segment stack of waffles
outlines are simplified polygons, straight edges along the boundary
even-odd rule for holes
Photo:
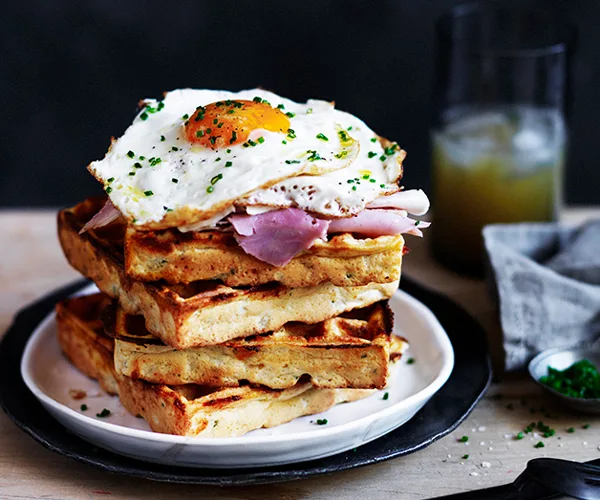
[[[98,380],[104,391],[118,395],[125,409],[146,419],[154,431],[171,434],[210,437],[237,436],[259,428],[276,426],[302,416],[323,412],[337,404],[363,398],[388,385],[392,365],[407,347],[405,340],[392,334],[393,318],[386,302],[398,287],[404,242],[401,235],[361,238],[346,232],[318,242],[282,267],[271,266],[242,251],[232,234],[218,230],[183,233],[175,229],[138,231],[122,217],[103,227],[81,232],[84,225],[102,208],[105,199],[89,199],[58,213],[59,238],[70,265],[96,283],[101,293],[68,299],[57,305],[59,343],[65,353],[79,370]]]

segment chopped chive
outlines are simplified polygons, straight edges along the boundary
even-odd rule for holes
[[[216,141],[216,137],[212,136],[211,138],[210,136],[209,142],[212,144],[210,145],[214,145]]]
[[[127,155],[129,158],[133,158],[135,157],[135,153],[132,151],[130,149],[127,153]]]
[[[116,178],[112,177],[108,179],[107,180],[108,183],[112,183],[115,179]]]
[[[258,144],[254,141],[249,139],[247,142],[250,146],[254,147]]]
[[[230,167],[234,164],[230,161],[228,161],[225,163],[225,167]]]
[[[230,154],[231,153],[231,149],[227,149],[226,152],[226,153]]]
[[[415,362],[415,358],[412,357],[407,360],[407,364],[414,364]]]
[[[258,103],[262,103],[262,98],[258,96],[255,96],[253,99],[253,101]]]
[[[519,432],[515,437],[516,440],[520,440],[524,438],[524,434],[523,432]]]
[[[209,193],[212,193],[214,191],[214,187],[212,186],[208,186],[206,190],[208,194]]]
[[[233,109],[229,109],[227,112],[227,114],[234,114],[235,110]]]
[[[215,162],[217,162],[221,161],[221,157],[219,157],[215,159]]]
[[[316,138],[324,141],[328,141],[329,139],[322,133],[318,133],[316,136]]]
[[[469,437],[465,435],[463,436],[459,439],[458,440],[459,442],[463,442],[464,443],[468,442],[469,438]]]
[[[387,159],[385,155],[382,155],[378,158],[383,162],[387,160],[385,159]]]
[[[128,175],[130,176],[134,176],[135,175],[135,171],[132,171],[131,173],[130,171]]]
[[[80,410],[83,411],[87,411],[88,407],[86,404],[83,404],[80,406]]]
[[[309,161],[313,161],[322,160],[322,159],[317,151],[311,150],[310,150],[306,152],[311,154],[310,155],[307,159]]]
[[[285,160],[285,163],[289,165],[290,164],[297,164],[302,163],[298,160]]]
[[[357,190],[357,186],[355,185],[356,186],[352,186],[352,190],[355,191]]]
[[[376,179],[371,178],[371,179],[368,180],[372,183],[376,183]]]
[[[281,109],[279,110],[285,109],[285,108],[284,104],[279,104],[277,107],[277,109]]]
[[[96,414],[96,417],[101,418],[102,418],[110,416],[111,413],[109,409],[104,408],[101,412]]]
[[[369,140],[373,143],[377,142],[377,138],[373,137],[375,138],[372,138]]]
[[[206,131],[206,133],[210,135],[212,131],[212,130],[211,128],[207,128]]]
[[[177,178],[173,178],[171,179],[173,183],[177,183],[179,182]]]
[[[288,143],[284,140],[282,140],[282,144],[286,145]]]
[[[464,461],[465,460],[469,459],[469,454],[466,454],[461,457]]]
[[[183,115],[182,118],[183,120],[187,120],[189,117],[189,116],[187,113]]]
[[[202,130],[198,130],[196,133],[196,137],[203,137],[204,135],[204,131]]]
[[[372,152],[368,152],[368,158],[370,158],[370,159],[375,157],[376,156],[378,155],[376,154],[378,153],[370,151]]]
[[[343,150],[339,153],[335,154],[335,157],[338,159],[340,159],[346,156],[347,156],[348,152],[349,151]]]
[[[174,151],[178,151],[179,149],[178,147],[174,146],[172,146],[171,150]]]
[[[262,144],[263,143],[265,142],[264,136],[263,138],[262,136],[257,139],[258,143]]]
[[[538,442],[538,443],[534,445],[534,448],[541,448],[545,447],[545,444],[541,441]]]
[[[108,186],[109,187],[106,187],[105,191],[108,195],[109,194],[112,192],[112,187]]]
[[[387,392],[385,392],[382,398],[384,400],[388,400],[389,398],[389,393]]]
[[[394,154],[395,151],[398,146],[396,143],[393,143],[392,146],[388,147],[387,146],[384,150],[385,154],[389,156]]]
[[[237,134],[234,130],[232,133],[232,135],[230,140],[230,144],[231,144],[237,140]]]
[[[295,139],[296,137],[295,131],[292,129],[288,129],[288,133],[287,137],[290,139]]]
[[[341,130],[339,130],[338,133],[339,137],[341,142],[346,142],[350,141],[350,138],[346,132],[347,131]]]
[[[141,163],[137,162],[135,162],[133,166],[136,168],[138,168],[138,169],[142,168],[142,167]]]
[[[380,186],[379,187],[383,189],[384,187],[385,189],[385,184],[380,184]]]
[[[306,114],[310,114],[314,111],[313,110],[312,108],[308,108],[306,112]]]
[[[291,118],[295,117],[295,113],[289,112],[284,113],[290,118]]]
[[[141,113],[140,118],[145,121],[146,120],[148,119],[148,114],[146,112],[142,112],[144,113]]]
[[[151,158],[149,161],[149,162],[151,166],[155,166],[162,162],[161,158]]]
[[[573,433],[575,432],[575,428],[573,427],[571,427],[567,429],[568,434],[569,433]]]
[[[317,425],[326,425],[328,422],[328,420],[326,419],[317,419],[316,421]]]
[[[214,120],[213,118],[213,123],[215,126],[218,122],[218,119],[216,118]]]
[[[166,140],[164,135],[161,135],[160,137],[160,141],[163,142]]]
[[[223,178],[223,174],[220,173],[211,178],[210,184],[214,186],[217,182]]]
[[[349,131],[351,131],[353,127],[351,126],[350,126],[346,129]]]
[[[590,424],[589,423],[582,426],[583,429],[588,429],[590,428]]]
[[[139,157],[140,162],[141,161],[145,160],[145,156],[141,155]]]
[[[370,175],[369,174],[365,174],[361,177],[365,180],[366,180],[370,178]]]

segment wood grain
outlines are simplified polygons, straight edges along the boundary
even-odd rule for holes
[[[534,384],[521,377],[509,377],[494,385],[488,394],[459,429],[420,452],[380,464],[326,476],[278,485],[232,488],[168,485],[109,474],[48,451],[24,434],[4,415],[0,413],[0,499],[154,499],[177,498],[261,499],[270,498],[285,500],[313,498],[360,499],[420,499],[511,482],[524,468],[527,460],[540,456],[553,456],[576,460],[587,460],[600,457],[600,420],[565,413],[546,399]],[[60,251],[55,230],[55,213],[48,211],[0,211],[0,252],[0,332],[4,332],[16,311],[24,305],[52,290],[78,278],[77,273],[69,268]],[[409,244],[413,251],[405,260],[405,274],[448,295],[465,307],[485,326],[494,349],[496,366],[502,361],[498,355],[499,335],[495,312],[482,282],[461,278],[441,268],[432,262],[426,250],[426,242],[411,238]],[[520,441],[513,437],[530,422],[540,420],[556,429],[556,436],[546,439],[528,436]],[[566,217],[572,221],[599,215],[600,211],[571,211]],[[547,444],[544,448],[533,448],[540,439]],[[470,437],[468,443],[458,442],[463,435]],[[575,427],[575,433],[565,432],[568,427]],[[586,423],[592,424],[588,430],[581,427]]]

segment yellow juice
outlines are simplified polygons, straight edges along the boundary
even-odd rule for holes
[[[514,112],[503,122],[497,120],[492,124],[472,119],[475,129],[463,123],[452,133],[452,126],[433,135],[433,207],[432,242],[434,254],[442,261],[456,270],[481,274],[484,253],[482,228],[489,223],[507,223],[527,221],[550,221],[555,219],[560,174],[562,168],[564,139],[560,128],[560,143],[552,142],[550,150],[534,136],[527,136],[516,152],[514,139],[519,130],[514,123]],[[521,146],[536,146],[538,151],[529,151]]]

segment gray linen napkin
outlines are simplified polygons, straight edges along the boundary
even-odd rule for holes
[[[591,344],[600,340],[600,221],[594,221],[577,228],[564,227],[558,224],[497,224],[484,227],[483,234],[498,294],[501,323],[504,335],[503,343],[506,354],[505,367],[507,371],[523,369],[531,358],[542,350],[555,347],[572,347]]]

